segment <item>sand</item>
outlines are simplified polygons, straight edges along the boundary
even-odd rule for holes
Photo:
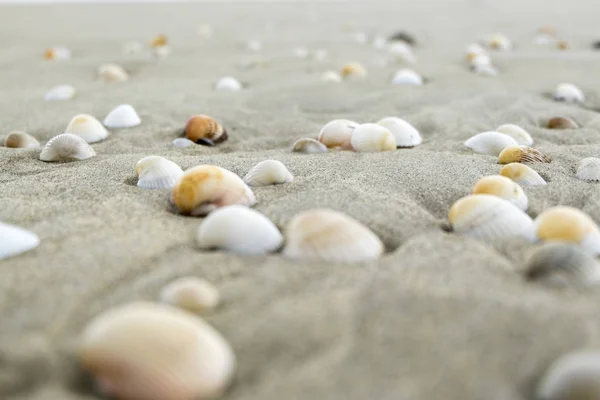
[[[353,399],[529,399],[538,377],[555,357],[573,349],[600,345],[599,293],[554,290],[524,281],[520,272],[526,254],[534,247],[516,239],[490,245],[443,231],[448,209],[481,177],[500,171],[494,157],[474,154],[461,145],[468,137],[506,123],[518,123],[533,135],[537,148],[554,158],[553,163],[533,165],[550,183],[545,187],[526,188],[532,217],[557,204],[579,207],[600,222],[599,187],[573,177],[579,158],[600,155],[598,112],[551,101],[543,95],[565,80],[581,86],[593,103],[600,86],[600,56],[589,48],[598,30],[593,1],[535,2],[472,1],[389,3],[236,3],[124,5],[3,6],[0,10],[0,136],[23,129],[43,142],[62,132],[73,115],[83,112],[102,118],[117,104],[130,103],[140,112],[142,126],[113,132],[109,139],[93,146],[99,156],[83,162],[43,163],[35,150],[0,149],[0,220],[32,230],[42,239],[38,249],[0,262],[0,397],[8,399],[97,399],[72,358],[73,345],[87,320],[111,306],[135,300],[156,300],[161,287],[175,278],[188,275],[204,277],[219,287],[225,304],[206,318],[231,342],[239,361],[235,382],[223,399]],[[134,164],[147,154],[164,156],[186,168],[204,163],[215,164],[242,175],[262,159],[277,159],[295,175],[294,183],[255,189],[258,209],[282,228],[298,212],[323,206],[342,211],[366,224],[384,241],[388,251],[379,261],[352,265],[291,262],[276,254],[263,257],[244,257],[218,252],[202,252],[194,247],[194,235],[202,220],[171,213],[166,192],[137,189]],[[414,149],[374,154],[342,152],[314,155],[290,153],[291,144],[300,137],[315,136],[325,122],[339,117],[365,122],[391,115],[403,117],[421,130],[424,144]],[[385,52],[354,42],[351,32],[388,35],[398,29],[413,31],[419,42],[417,70],[431,81],[419,88],[392,87],[388,81],[398,65],[379,66]],[[493,31],[506,32],[516,43],[515,51],[493,55],[501,74],[496,78],[477,77],[462,63],[464,46]],[[192,114],[211,114],[227,128],[231,139],[219,146],[176,149],[170,144]],[[122,45],[131,39],[146,42],[159,33],[166,33],[172,41],[172,55],[159,61],[147,54],[123,56]],[[355,60],[365,63],[371,75],[364,81],[330,84],[320,82],[321,72]],[[554,25],[574,49],[564,52],[531,44],[533,33],[541,25]],[[95,79],[95,69],[104,62],[119,62],[132,73],[130,82],[108,85]],[[79,92],[71,102],[44,102],[43,95],[52,85],[72,83]],[[544,130],[543,121],[554,116],[570,116],[584,127],[570,132]],[[216,93],[211,86],[223,75],[237,76],[248,88],[238,93]],[[63,44],[73,50],[72,61],[48,63],[40,57],[45,48]],[[330,56],[323,62],[293,58],[296,46],[327,50]],[[215,33],[209,41],[196,35],[197,25],[212,24]],[[257,54],[243,48],[244,40],[261,39],[264,49]],[[240,68],[240,64],[259,61],[255,68]]]

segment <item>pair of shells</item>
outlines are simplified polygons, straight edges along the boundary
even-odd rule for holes
[[[547,400],[594,400],[600,398],[600,351],[596,350],[579,350],[567,354],[560,357],[552,363],[540,380],[537,386],[536,393],[536,399]]]
[[[355,62],[351,62],[346,64],[341,68],[340,72],[340,76],[344,79],[359,79],[367,77],[368,73],[366,68],[361,63]]]
[[[499,127],[494,131],[480,133],[469,138],[464,144],[475,152],[495,156],[499,156],[502,151],[509,146],[524,145],[528,146],[533,144],[533,140],[529,133],[517,125],[510,124],[506,124]]]
[[[230,76],[227,76],[220,79],[216,82],[215,89],[218,91],[234,92],[242,89],[243,87],[241,83],[235,78]]]
[[[508,178],[500,175],[495,175],[482,178],[474,185],[472,192],[474,194],[485,194],[497,196],[508,201],[516,206],[520,209],[525,211],[528,207],[528,199],[525,193],[519,184]]]
[[[248,185],[253,187],[280,184],[293,181],[293,176],[287,169],[284,164],[279,161],[273,160],[266,160],[259,163],[248,172],[244,178],[244,180]]]
[[[129,128],[137,126],[141,124],[141,120],[139,116],[135,110],[132,105],[126,104],[121,104],[113,109],[104,119],[103,124],[107,127],[116,129]]]
[[[47,92],[44,97],[46,101],[64,101],[69,100],[75,96],[76,90],[72,85],[66,84],[58,85],[53,87]]]
[[[292,149],[293,152],[296,152],[308,154],[327,153],[329,149],[325,145],[317,140],[310,138],[301,138],[294,143]]]
[[[571,103],[582,103],[586,100],[582,90],[573,84],[569,83],[559,83],[555,89],[553,94],[553,98],[555,101],[559,101]]]
[[[50,162],[76,160],[85,160],[95,156],[96,154],[92,147],[81,137],[70,133],[66,133],[55,136],[46,143],[39,156],[39,160]]]
[[[579,179],[587,181],[600,181],[600,159],[593,157],[589,157],[581,160],[579,163],[576,176]]]
[[[15,256],[36,248],[40,242],[38,236],[34,233],[14,225],[4,223],[0,222],[0,260]]]
[[[171,400],[216,398],[222,395],[232,379],[235,367],[235,356],[230,346],[220,333],[199,317],[171,306],[145,302],[136,302],[114,308],[102,313],[90,321],[82,332],[78,349],[78,357],[83,366],[91,372],[100,390],[107,396],[124,399]]]
[[[414,71],[410,69],[401,69],[394,73],[392,80],[392,84],[396,85],[419,86],[423,85],[424,79],[419,74]]]
[[[207,280],[195,277],[184,277],[175,280],[164,286],[161,290],[159,296],[161,302],[167,304],[195,313],[201,313],[215,309],[218,305],[220,301],[220,294],[216,287]]]
[[[44,58],[47,60],[56,61],[60,61],[67,60],[71,58],[71,52],[68,48],[64,47],[54,47],[47,49],[44,53]]]
[[[112,64],[103,64],[98,67],[97,72],[98,77],[103,80],[107,82],[123,82],[129,80],[129,75],[125,69],[120,65],[110,63]]]
[[[138,161],[135,168],[138,178],[137,186],[144,189],[172,189],[176,183],[184,174],[183,170],[175,163],[169,160],[159,156],[148,156]]]
[[[594,255],[600,254],[600,231],[597,225],[588,215],[577,209],[571,207],[561,206],[557,206],[546,210],[537,217],[534,222],[534,234],[536,239],[542,241],[556,241],[570,243],[579,247],[583,250]]]
[[[523,186],[534,186],[545,185],[547,184],[543,177],[542,177],[534,170],[528,166],[524,164],[518,163],[509,163],[503,167],[500,171],[500,175],[509,178],[519,184]]]
[[[223,142],[228,139],[227,131],[212,117],[205,115],[196,115],[191,118],[188,121],[185,128],[185,134],[186,138],[195,143],[208,146],[213,146],[216,144]]]
[[[38,140],[32,136],[24,132],[15,131],[17,132],[12,132],[5,138],[4,142],[4,146],[8,148],[39,148],[40,144]]]
[[[82,137],[87,143],[95,143],[104,140],[109,136],[109,132],[105,128],[96,118],[88,114],[78,114],[72,118],[64,132],[67,133]]]

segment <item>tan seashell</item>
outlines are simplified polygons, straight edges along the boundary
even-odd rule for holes
[[[210,146],[223,142],[228,138],[227,131],[212,117],[204,115],[194,115],[187,123],[185,130],[185,134],[188,139],[198,144]]]
[[[546,185],[546,181],[534,170],[528,166],[520,163],[511,163],[506,165],[501,169],[500,174],[501,175],[511,179],[516,182],[523,186],[527,186]]]
[[[583,103],[585,101],[585,97],[582,91],[576,86],[572,84],[568,83],[562,83],[556,86],[553,96],[553,98],[555,101]]]
[[[99,66],[97,72],[98,76],[105,81],[110,82],[121,82],[129,80],[129,76],[125,69],[119,65],[115,64],[104,64]]]
[[[473,194],[487,194],[496,196],[504,199],[515,205],[522,210],[527,210],[528,204],[528,199],[522,188],[515,182],[510,179],[500,175],[482,177],[475,185],[472,191]]]
[[[250,188],[245,184],[241,178],[226,169],[211,165],[202,165],[188,169],[176,184],[172,192],[172,201],[181,213],[193,215],[206,215],[217,208],[220,207],[237,204],[251,206],[256,204],[256,199],[254,194]]]
[[[386,128],[380,125],[369,123],[358,125],[352,134],[351,139],[351,144],[353,149],[358,152],[375,152],[396,150],[397,144],[393,134]]]
[[[176,164],[169,160],[159,156],[148,156],[138,161],[135,168],[138,176],[137,186],[144,189],[172,189],[176,183],[184,173],[182,169]]]
[[[579,128],[578,124],[576,122],[569,118],[561,117],[556,117],[550,119],[547,124],[547,128],[552,129],[575,129]]]
[[[539,151],[533,148],[526,146],[511,146],[506,148],[502,151],[498,157],[498,162],[501,164],[507,164],[515,162],[523,163],[524,162],[541,162],[548,163],[553,160]]]
[[[79,136],[89,143],[95,143],[104,140],[109,136],[109,132],[104,127],[96,118],[88,114],[78,114],[72,118],[64,132]]]
[[[153,47],[157,47],[166,46],[169,44],[168,38],[167,36],[163,34],[159,34],[150,41],[150,45]]]
[[[500,132],[510,136],[518,143],[516,144],[522,145],[531,146],[534,141],[530,134],[522,128],[516,125],[512,124],[506,124],[499,126],[495,131]]]
[[[294,143],[292,150],[294,152],[306,153],[307,154],[326,153],[328,150],[326,146],[322,143],[314,139],[310,138],[301,138]]]
[[[338,120],[333,120],[324,125],[319,134],[318,141],[322,143],[329,148],[340,148],[346,150],[352,150],[351,137],[355,129],[359,124],[353,121],[345,119],[336,119]]]
[[[416,146],[422,143],[422,139],[417,129],[405,120],[395,117],[385,117],[377,122],[377,124],[382,126],[389,130],[393,135],[398,148],[408,148]]]
[[[33,249],[39,245],[40,241],[39,237],[34,233],[17,226],[0,222],[0,260],[15,256]]]
[[[82,334],[78,351],[79,360],[93,375],[100,388],[106,395],[122,399],[167,400],[187,400],[212,398],[222,395],[232,378],[235,367],[235,356],[229,344],[215,329],[198,317],[170,306],[152,303],[136,302],[114,308],[97,316],[87,325]]]
[[[287,169],[284,164],[279,161],[273,160],[264,160],[252,168],[244,178],[244,181],[250,186],[265,186],[284,183],[293,181],[293,176]]]
[[[24,132],[15,131],[10,133],[4,140],[4,146],[8,148],[39,148],[40,144],[38,140],[32,136]]]
[[[534,231],[537,239],[544,241],[558,241],[576,244],[580,246],[583,250],[595,255],[600,253],[600,232],[597,225],[588,215],[577,209],[565,206],[556,206],[548,209],[541,213],[534,221]]]
[[[39,160],[51,162],[55,161],[78,160],[84,160],[96,156],[96,154],[92,147],[82,138],[76,135],[65,133],[54,137],[48,141],[42,150],[39,157]]]
[[[364,78],[368,75],[367,70],[363,65],[357,62],[353,62],[346,64],[341,68],[340,72],[340,76],[344,79],[360,78]]]
[[[466,49],[465,50],[465,59],[470,63],[471,63],[477,58],[481,56],[483,56],[487,58],[489,64],[490,59],[487,50],[482,47],[481,45],[474,43],[469,45],[468,45]]]
[[[171,282],[162,288],[159,295],[161,302],[195,313],[200,313],[211,310],[217,307],[220,301],[220,297],[219,292],[216,287],[205,279],[194,277],[182,277]]]
[[[600,181],[600,159],[593,157],[589,157],[581,160],[579,164],[576,176],[579,179],[587,181]]]
[[[67,60],[71,58],[71,52],[68,48],[62,47],[56,47],[54,48],[50,48],[44,51],[44,57],[46,60],[55,61],[60,61]]]
[[[464,145],[477,153],[498,156],[505,148],[517,145],[517,141],[507,134],[491,131],[489,132],[483,132],[473,136],[464,142]]]
[[[600,352],[593,350],[584,351],[580,350],[562,356],[552,363],[538,384],[536,392],[536,399],[545,400],[595,400],[600,398]]]

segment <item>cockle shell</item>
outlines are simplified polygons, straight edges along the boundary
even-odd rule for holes
[[[346,150],[352,150],[351,139],[352,133],[359,124],[353,121],[345,119],[336,119],[338,120],[333,120],[324,125],[319,134],[318,139],[319,141],[329,148],[340,148]]]
[[[162,288],[159,295],[161,302],[195,313],[200,313],[214,309],[219,304],[220,298],[219,292],[216,287],[205,279],[194,277],[182,277],[171,282]]]
[[[385,117],[376,123],[386,128],[393,134],[396,143],[397,148],[407,148],[416,146],[422,143],[421,137],[417,129],[403,119],[395,117]]]
[[[512,124],[505,124],[498,127],[496,131],[506,134],[512,137],[519,145],[523,145],[530,146],[533,144],[533,139],[529,133],[522,128],[516,125]]]
[[[282,245],[283,241],[282,235],[277,228],[267,217],[255,210],[239,205],[233,205],[220,208],[209,214],[200,226],[197,235],[197,244],[202,249],[220,249],[240,254],[259,255],[275,251]]]
[[[150,41],[150,45],[153,47],[159,47],[168,45],[168,38],[167,36],[163,34],[160,34],[156,36]]]
[[[96,154],[92,147],[81,137],[73,134],[65,133],[56,136],[49,140],[41,151],[39,158],[40,160],[49,162],[71,160],[84,160],[96,156]]]
[[[565,206],[556,206],[548,209],[542,212],[534,221],[534,231],[537,239],[543,241],[558,241],[576,244],[580,246],[583,250],[595,255],[600,253],[600,231],[597,225],[588,215],[577,209]]]
[[[394,136],[388,129],[380,125],[369,123],[358,125],[352,134],[351,139],[351,144],[353,149],[358,152],[374,152],[395,150],[397,146]]]
[[[15,131],[17,132],[12,132],[5,138],[4,142],[4,146],[8,148],[39,148],[40,144],[38,140],[32,136],[24,132]]]
[[[276,160],[264,160],[256,165],[248,172],[244,178],[244,181],[250,186],[265,186],[284,183],[293,181],[293,176],[287,169],[284,164]]]
[[[86,326],[81,336],[78,352],[79,360],[93,375],[100,389],[108,396],[123,399],[166,400],[189,400],[214,398],[223,394],[233,375],[235,367],[235,356],[229,344],[214,328],[200,318],[171,306],[154,303],[136,302],[114,308],[98,315]]]
[[[486,40],[486,44],[488,48],[496,50],[510,50],[512,46],[511,41],[504,34],[498,33],[494,33],[489,36]]]
[[[361,64],[357,62],[353,62],[346,64],[341,68],[340,72],[340,76],[344,79],[361,78],[365,78],[368,74],[366,68]]]
[[[578,179],[589,181],[600,181],[600,158],[589,157],[581,160],[578,167],[576,175]]]
[[[515,205],[522,210],[527,210],[528,204],[528,199],[525,193],[519,184],[510,179],[500,175],[482,177],[475,185],[472,191],[473,194],[487,194],[496,196],[504,199]]]
[[[342,77],[337,72],[333,71],[327,71],[322,74],[321,79],[322,81],[327,82],[332,82],[337,83],[342,82]]]
[[[20,227],[0,222],[0,260],[15,256],[35,248],[39,245],[40,241],[37,235]]]
[[[76,135],[82,138],[89,143],[95,143],[104,140],[109,136],[109,132],[104,127],[96,118],[88,114],[78,114],[72,118],[64,132]]]
[[[121,104],[112,110],[105,118],[103,122],[106,127],[118,129],[134,127],[140,125],[142,121],[135,110],[131,105],[127,104]]]
[[[181,177],[184,173],[182,169],[176,164],[169,160],[159,156],[148,156],[138,161],[135,168],[138,178],[137,186],[144,189],[171,189]]]
[[[524,162],[540,162],[549,163],[553,160],[551,158],[545,155],[538,150],[527,146],[509,146],[503,150],[498,157],[498,162],[501,164],[507,164],[515,162],[523,163]]]
[[[582,103],[585,101],[585,97],[582,91],[576,86],[572,84],[568,83],[562,83],[556,86],[553,96],[554,101],[572,102]]]
[[[188,139],[198,144],[210,146],[223,142],[228,138],[227,131],[212,117],[205,115],[196,115],[189,119],[185,128],[185,134]]]
[[[569,118],[561,117],[554,117],[549,120],[547,124],[547,128],[552,129],[575,129],[579,128],[578,124],[576,122]]]
[[[68,48],[62,47],[53,47],[55,48],[50,48],[45,51],[44,53],[44,57],[46,60],[59,61],[67,60],[71,58],[71,52]]]
[[[600,398],[600,352],[595,350],[581,350],[566,354],[555,360],[545,373],[538,384],[536,392],[536,399],[545,400],[595,400]]]
[[[455,233],[489,242],[510,237],[522,237],[528,240],[533,240],[533,220],[519,208],[510,202],[499,197],[486,194],[477,194],[464,197],[453,204],[449,212],[449,220]]]
[[[104,64],[99,66],[97,72],[98,76],[105,81],[110,82],[121,82],[129,80],[129,76],[125,69],[119,65],[115,64]]]
[[[294,152],[306,153],[307,154],[326,153],[328,150],[326,146],[322,143],[314,139],[310,138],[301,138],[294,143],[292,150]]]
[[[175,147],[180,148],[186,148],[196,144],[190,140],[186,138],[177,138],[172,142]]]
[[[182,214],[186,214],[203,216],[220,207],[237,204],[251,206],[257,202],[254,194],[250,188],[245,184],[241,178],[226,169],[211,165],[201,165],[187,170],[176,184],[172,192],[172,201]]]
[[[511,179],[516,182],[523,186],[527,186],[546,185],[546,181],[534,170],[528,166],[524,164],[518,163],[511,163],[506,165],[501,169],[500,174],[501,175]]]
[[[53,87],[47,92],[45,94],[44,98],[48,101],[64,101],[73,98],[76,92],[75,88],[71,85],[66,84],[62,85],[58,85]]]
[[[394,73],[392,80],[392,84],[397,85],[401,85],[418,86],[423,85],[424,81],[422,77],[414,71],[410,69],[401,69]]]
[[[494,156],[498,156],[506,147],[517,145],[517,141],[510,136],[499,132],[490,131],[481,133],[471,137],[463,144],[477,153],[486,154]]]
[[[218,91],[225,91],[232,92],[241,90],[243,87],[241,83],[235,78],[230,76],[227,76],[220,79],[219,80],[215,85],[215,89]]]
[[[317,209],[304,212],[294,217],[285,230],[286,244],[282,254],[287,258],[311,261],[340,262],[350,263],[374,260],[380,257],[384,250],[384,246],[380,239],[367,227],[350,217],[339,212],[327,209]]]

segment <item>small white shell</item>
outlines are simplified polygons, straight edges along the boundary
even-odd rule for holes
[[[553,96],[554,101],[572,102],[583,103],[585,99],[583,92],[576,86],[572,84],[568,83],[562,83],[556,86]]]
[[[186,138],[177,138],[172,142],[175,147],[180,148],[186,148],[195,144],[194,142]]]
[[[159,156],[148,156],[138,161],[135,168],[138,176],[137,186],[144,189],[172,189],[176,182],[180,179],[184,172],[177,164],[169,160]]]
[[[533,139],[529,133],[522,128],[516,125],[512,124],[505,124],[498,127],[496,131],[506,134],[512,137],[519,145],[523,145],[530,146],[533,144]]]
[[[401,85],[418,86],[423,85],[423,78],[418,74],[414,71],[410,69],[402,69],[397,71],[394,75],[392,79],[392,84],[397,85]]]
[[[58,61],[62,61],[67,60],[71,58],[71,50],[65,47],[55,47],[53,48],[47,49],[44,54],[45,59],[49,60]]]
[[[129,80],[129,76],[125,69],[119,65],[115,64],[104,64],[99,66],[97,72],[98,76],[102,79],[108,82],[121,82]]]
[[[35,248],[39,245],[40,241],[37,235],[31,232],[16,226],[0,222],[0,260],[2,260],[25,252]]]
[[[353,121],[345,119],[337,119],[331,121],[324,125],[319,134],[318,139],[319,141],[329,148],[340,148],[346,150],[352,150],[351,139],[352,133],[359,124]]]
[[[516,182],[523,186],[528,186],[547,185],[546,181],[534,170],[528,166],[524,164],[518,163],[511,163],[506,165],[501,169],[500,174],[501,175],[511,179]]]
[[[397,117],[385,117],[377,122],[377,124],[387,128],[393,135],[395,139],[397,147],[402,148],[414,147],[422,143],[422,140],[418,130],[409,123],[402,119]]]
[[[552,363],[538,384],[536,394],[536,399],[545,400],[595,400],[600,398],[600,352],[596,351],[575,351],[562,356]]]
[[[56,136],[49,140],[41,151],[39,158],[40,160],[49,162],[71,160],[84,160],[96,156],[96,154],[92,147],[81,137],[73,134],[65,133]]]
[[[242,84],[236,79],[232,77],[228,76],[222,78],[216,83],[215,88],[218,91],[226,91],[231,92],[238,91],[242,89]]]
[[[407,43],[403,41],[394,41],[388,45],[388,51],[390,55],[391,55],[399,61],[410,64],[414,64],[417,62],[417,58],[413,51],[412,47]]]
[[[338,73],[334,71],[325,71],[321,77],[321,80],[327,82],[332,82],[337,83],[342,82],[342,78],[339,73]]]
[[[600,181],[600,159],[593,157],[589,157],[581,160],[578,167],[577,172],[577,178],[582,180],[589,181]]]
[[[58,85],[51,88],[44,96],[45,100],[50,101],[64,101],[73,98],[76,92],[75,88],[71,85],[65,84],[63,85]]]
[[[525,193],[518,183],[515,182],[510,179],[500,175],[495,175],[491,176],[487,176],[480,179],[474,186],[472,192],[474,194],[487,194],[496,196],[505,199],[523,210],[527,210],[528,206],[528,199]]]
[[[6,136],[4,140],[4,146],[8,148],[39,148],[40,144],[38,140],[34,137],[24,132],[16,131]]]
[[[558,206],[544,210],[534,221],[534,229],[535,237],[541,241],[557,241],[570,243],[578,245],[583,250],[595,255],[600,254],[600,230],[594,221],[585,213],[575,208],[564,206]]]
[[[504,148],[517,145],[518,143],[511,136],[498,132],[491,131],[480,133],[471,137],[463,144],[477,153],[486,154],[494,156],[498,156]]]
[[[283,243],[282,235],[274,224],[265,216],[257,211],[244,206],[234,205],[220,208],[214,211],[207,216],[200,226],[197,235],[197,244],[202,249],[221,249],[240,254],[255,255],[265,254],[277,250]]]
[[[369,123],[358,125],[352,134],[351,139],[351,144],[353,149],[358,152],[374,152],[395,150],[397,146],[394,136],[388,129],[380,125]]]
[[[123,128],[128,128],[137,126],[141,124],[141,120],[134,108],[128,104],[121,104],[112,110],[105,118],[103,122],[106,127],[118,129]]]
[[[104,140],[109,136],[109,132],[104,127],[96,118],[88,114],[78,114],[72,118],[64,133],[68,133],[76,135],[82,138],[89,143],[95,143]]]
[[[501,50],[503,51],[511,49],[512,45],[511,41],[503,34],[499,33],[494,33],[489,36],[486,40],[486,44],[488,48],[496,50]]]
[[[314,139],[310,138],[301,138],[294,143],[292,150],[293,152],[297,152],[309,154],[323,153],[327,153],[328,151],[327,147],[322,143]]]
[[[216,308],[220,300],[219,290],[207,280],[195,277],[182,277],[171,282],[162,288],[159,295],[161,302],[168,304],[196,313],[201,313]]]
[[[287,169],[284,164],[276,160],[264,160],[256,165],[248,172],[244,178],[244,181],[250,186],[265,186],[284,183],[293,181],[293,176]]]

